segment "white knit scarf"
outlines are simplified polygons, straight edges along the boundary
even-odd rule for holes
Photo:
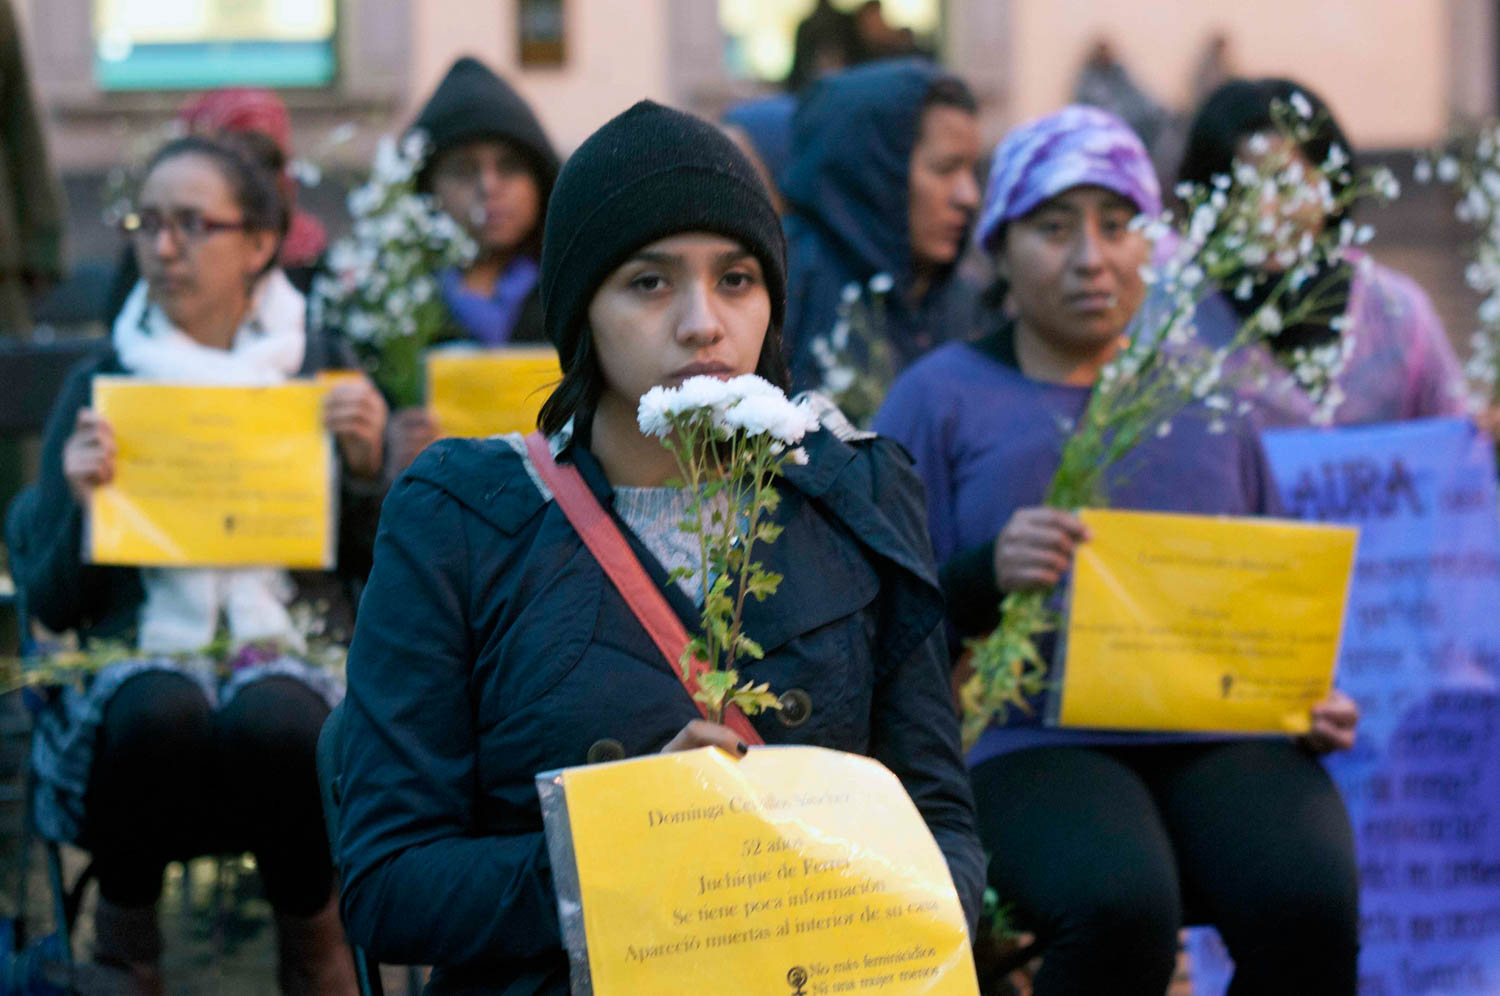
[[[122,366],[139,378],[178,384],[266,386],[281,383],[299,371],[306,351],[305,300],[278,268],[265,275],[252,291],[250,307],[228,350],[204,346],[173,325],[160,307],[150,302],[144,281],[131,292],[113,328],[113,344]],[[143,568],[141,574],[145,595],[139,618],[139,649],[146,653],[192,653],[212,643],[222,613],[234,645],[272,638],[300,651],[305,647],[287,609],[295,588],[287,571],[279,568],[216,569],[196,568]]]

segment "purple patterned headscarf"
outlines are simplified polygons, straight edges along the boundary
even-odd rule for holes
[[[1132,201],[1144,213],[1155,216],[1162,210],[1160,190],[1155,171],[1143,143],[1123,120],[1101,109],[1078,104],[1013,128],[996,149],[976,233],[981,247],[992,252],[994,240],[1007,222],[1027,214],[1043,202],[1073,187],[1088,185],[1104,187]]]

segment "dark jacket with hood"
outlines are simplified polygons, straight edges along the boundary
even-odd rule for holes
[[[936,274],[922,302],[906,300],[914,276],[908,220],[910,160],[918,138],[924,102],[930,86],[946,74],[928,61],[912,58],[870,64],[821,80],[808,91],[794,117],[791,162],[781,180],[787,207],[789,280],[785,340],[795,388],[817,387],[821,378],[810,348],[811,340],[833,328],[843,287],[885,272],[894,280],[894,291],[886,297],[885,331],[897,370],[948,339],[969,337],[975,318],[976,292],[956,277],[952,265]]]
[[[516,437],[441,441],[426,450],[394,487],[383,512],[372,572],[351,651],[341,736],[342,809],[337,846],[345,920],[352,939],[385,962],[437,964],[429,993],[567,994],[570,980],[534,775],[540,771],[656,752],[699,712],[675,673],[556,504],[533,478]],[[785,577],[774,597],[746,603],[745,629],[766,651],[764,660],[747,665],[748,676],[779,692],[804,691],[811,708],[752,720],[767,743],[824,746],[876,757],[899,777],[937,839],[972,924],[983,888],[984,870],[948,685],[942,601],[932,565],[921,489],[900,447],[874,436],[844,442],[825,428],[806,438],[808,464],[788,466],[775,519],[785,532],[756,556]],[[691,632],[700,613],[623,522],[615,518],[635,554]],[[613,509],[613,491],[588,448],[573,442],[558,457],[575,464],[605,509]]]
[[[418,182],[421,189],[430,190],[430,168],[446,150],[474,141],[498,140],[513,146],[527,160],[536,181],[542,206],[530,244],[523,251],[535,260],[539,255],[546,208],[561,163],[542,126],[526,101],[508,84],[477,59],[465,55],[454,63],[413,123],[412,130],[423,130],[432,144],[426,167]],[[514,343],[546,342],[539,291],[533,287],[516,321],[508,341]],[[450,339],[465,339],[470,335],[455,322]]]

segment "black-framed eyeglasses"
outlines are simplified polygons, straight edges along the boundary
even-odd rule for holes
[[[225,231],[246,231],[250,227],[244,219],[233,221],[211,218],[196,210],[188,209],[164,212],[149,209],[130,213],[121,221],[121,229],[131,237],[153,242],[162,231],[166,230],[176,244],[196,243],[215,233]]]

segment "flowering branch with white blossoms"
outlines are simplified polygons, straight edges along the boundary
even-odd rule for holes
[[[311,294],[313,321],[342,329],[360,353],[373,378],[399,408],[421,404],[424,387],[423,353],[447,330],[448,314],[439,294],[439,273],[448,268],[463,268],[473,261],[478,248],[461,226],[417,190],[417,177],[430,150],[428,141],[422,132],[411,132],[399,143],[389,135],[379,142],[370,180],[350,194],[347,205],[354,220],[352,237],[338,241],[328,253],[329,275],[316,278]]]
[[[1460,136],[1450,143],[1457,151],[1419,157],[1414,176],[1422,184],[1435,179],[1455,187],[1461,197],[1454,211],[1458,219],[1477,229],[1473,259],[1465,269],[1465,283],[1484,297],[1478,309],[1479,328],[1471,335],[1471,355],[1464,371],[1469,382],[1469,406],[1477,416],[1500,403],[1500,122],[1489,123],[1471,136]]]
[[[1209,432],[1223,432],[1230,411],[1246,412],[1250,402],[1235,400],[1236,381],[1229,358],[1250,345],[1268,343],[1285,328],[1315,321],[1342,330],[1342,299],[1335,277],[1317,277],[1328,264],[1339,262],[1352,247],[1368,242],[1374,231],[1346,220],[1333,227],[1306,224],[1306,217],[1338,217],[1362,197],[1394,198],[1400,189],[1387,170],[1355,174],[1347,151],[1333,145],[1325,162],[1310,171],[1297,154],[1319,125],[1306,99],[1297,93],[1289,104],[1272,108],[1281,148],[1262,135],[1252,139],[1255,162],[1235,161],[1231,175],[1216,175],[1210,185],[1183,184],[1176,191],[1186,209],[1180,223],[1168,212],[1158,219],[1137,218],[1153,247],[1155,264],[1142,272],[1153,289],[1152,307],[1135,321],[1120,352],[1103,368],[1078,425],[1071,430],[1043,503],[1067,511],[1108,505],[1107,473],[1148,437],[1169,435],[1173,418],[1197,404],[1210,412]],[[1037,639],[1060,623],[1050,605],[1052,590],[1009,592],[1002,597],[999,625],[990,635],[969,642],[969,662],[975,670],[961,690],[966,744],[974,742],[991,721],[1013,708],[1030,713],[1029,699],[1048,687],[1048,667],[1036,645]],[[1349,354],[1349,338],[1340,335],[1330,342],[1286,351],[1281,357],[1296,385],[1312,395],[1327,418],[1342,398],[1336,382]],[[1244,301],[1264,282],[1270,282],[1263,303],[1242,322],[1229,342],[1213,349],[1198,340],[1193,320],[1200,302],[1223,287]]]
[[[828,396],[854,424],[867,428],[888,392],[896,373],[891,347],[885,333],[886,298],[895,284],[889,273],[877,273],[865,285],[853,280],[843,288],[833,328],[827,333],[815,336],[809,344],[821,376],[820,391]]]
[[[743,631],[742,622],[747,596],[761,601],[776,592],[782,578],[751,557],[756,543],[773,543],[782,527],[765,520],[775,512],[780,500],[775,484],[786,462],[806,459],[797,444],[818,426],[818,418],[805,404],[790,402],[782,391],[755,375],[744,375],[725,381],[705,376],[691,377],[678,388],[654,387],[640,399],[637,421],[643,434],[660,439],[675,459],[682,479],[675,483],[693,496],[679,529],[697,540],[700,554],[698,568],[684,567],[671,571],[672,582],[699,575],[703,600],[700,630],[687,645],[680,663],[687,675],[695,658],[708,664],[711,670],[699,677],[696,699],[706,707],[710,719],[721,722],[726,706],[735,705],[749,716],[781,705],[765,683],[741,682],[737,666],[741,659],[762,659],[763,649]]]

